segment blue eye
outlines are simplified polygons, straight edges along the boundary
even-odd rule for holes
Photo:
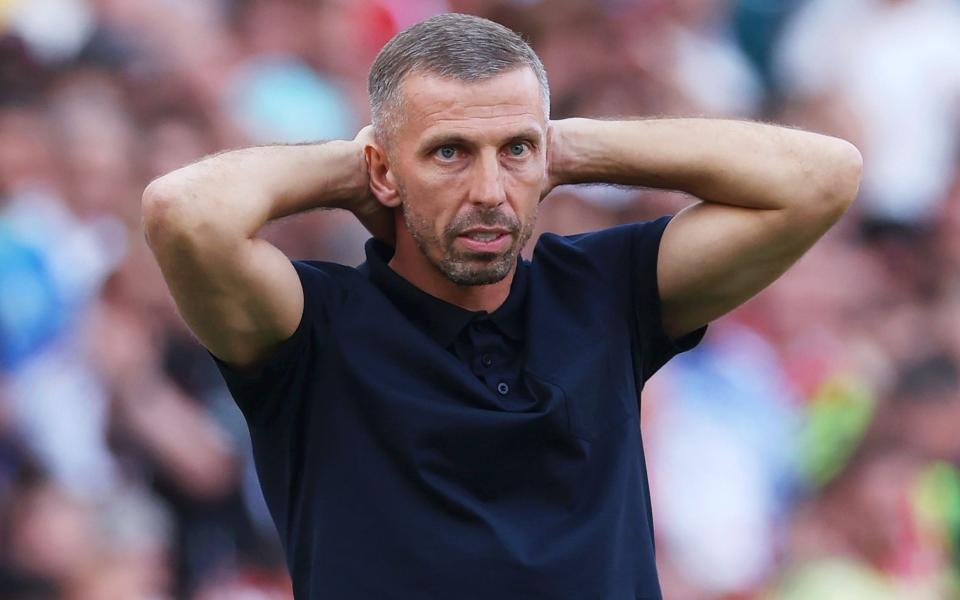
[[[512,143],[509,148],[510,154],[513,156],[521,156],[526,150],[526,145],[523,143]]]
[[[456,149],[452,146],[447,145],[445,146],[441,146],[437,151],[442,159],[448,160],[452,159],[456,154]]]

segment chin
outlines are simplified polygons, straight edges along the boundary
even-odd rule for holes
[[[452,275],[447,273],[447,277],[455,284],[463,286],[478,286],[494,284],[504,279],[508,273],[492,272],[480,271],[482,272],[460,273]]]
[[[458,285],[470,286],[489,285],[501,281],[510,274],[516,261],[513,252],[507,251],[502,255],[498,255],[494,260],[493,264],[471,265],[477,260],[445,260],[438,266],[443,274],[450,280]]]

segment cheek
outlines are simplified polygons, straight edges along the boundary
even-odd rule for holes
[[[468,194],[469,186],[468,179],[461,174],[431,174],[418,179],[408,195],[413,198],[421,214],[428,215],[436,222],[443,224],[449,223]]]
[[[533,187],[539,187],[544,181],[547,175],[545,163],[543,160],[536,159],[532,159],[510,171],[511,175],[519,182],[521,182],[525,185]]]
[[[531,202],[535,204],[539,202],[540,194],[543,188],[544,182],[544,177],[543,172],[535,168],[525,168],[512,171],[506,181],[508,195],[514,198],[518,204],[518,210]]]
[[[445,209],[446,206],[454,207],[457,203],[445,202],[450,195],[449,186],[434,187],[418,185],[415,189],[408,189],[404,199],[406,210],[417,229],[422,234],[428,234],[434,238],[443,240],[446,235],[446,229],[453,219],[455,212],[453,208]]]
[[[469,178],[464,171],[450,173],[436,172],[430,174],[422,180],[422,192],[428,197],[436,201],[439,206],[448,205],[464,197],[469,189]]]

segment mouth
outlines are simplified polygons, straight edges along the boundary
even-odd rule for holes
[[[462,245],[473,251],[490,253],[502,251],[509,242],[511,235],[510,231],[499,229],[474,229],[462,233],[457,237],[457,241]]]

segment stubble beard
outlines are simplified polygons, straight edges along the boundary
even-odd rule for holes
[[[521,227],[519,222],[510,218],[498,210],[476,211],[455,220],[444,230],[442,240],[434,233],[433,222],[412,210],[403,190],[398,190],[402,202],[400,206],[405,225],[421,252],[434,267],[455,284],[467,286],[487,285],[501,281],[511,272],[521,251],[531,236],[536,222],[536,210],[528,222]],[[491,227],[501,227],[512,232],[512,244],[503,253],[460,252],[455,245],[459,232],[478,226]],[[432,253],[431,249],[440,249],[439,261]]]

